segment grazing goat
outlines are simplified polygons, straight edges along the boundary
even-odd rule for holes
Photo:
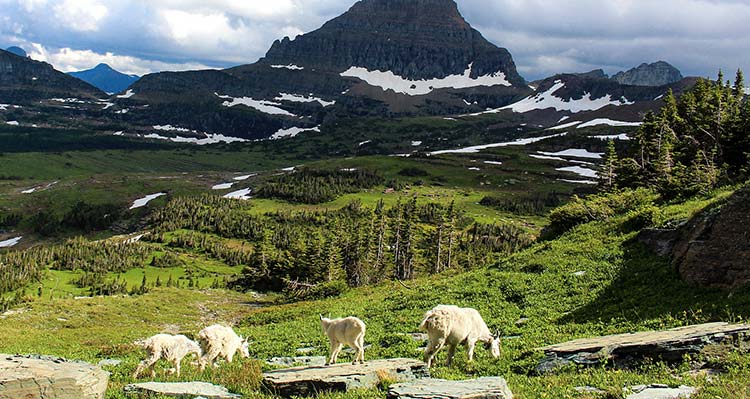
[[[352,364],[357,364],[357,362],[364,363],[364,339],[366,328],[365,323],[361,320],[355,317],[350,317],[335,319],[326,318],[320,315],[320,321],[323,332],[328,336],[330,343],[330,357],[326,365],[335,364],[337,360],[337,357],[344,344],[349,346],[356,350],[355,358]]]
[[[472,361],[476,342],[480,341],[490,348],[492,356],[496,358],[500,356],[500,337],[491,333],[478,311],[472,308],[461,308],[450,305],[439,305],[426,313],[424,318],[419,327],[421,331],[426,331],[429,338],[429,343],[424,355],[424,360],[430,368],[434,357],[445,345],[448,345],[448,355],[446,365],[450,367],[457,345],[464,344],[468,350],[468,360]]]
[[[198,340],[204,349],[205,353],[201,360],[201,370],[204,370],[206,365],[210,364],[215,367],[214,361],[218,357],[222,357],[228,362],[232,362],[235,353],[239,350],[241,358],[249,358],[248,341],[237,335],[232,328],[217,324],[205,328],[198,333]]]
[[[139,363],[132,377],[136,378],[146,369],[151,367],[151,378],[155,377],[155,372],[154,365],[159,359],[163,358],[171,362],[175,366],[168,372],[176,373],[179,378],[182,359],[189,354],[195,354],[199,359],[202,354],[200,346],[195,342],[182,335],[157,334],[143,341],[141,344],[147,352],[147,358]]]

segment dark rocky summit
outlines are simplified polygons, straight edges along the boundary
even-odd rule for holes
[[[112,68],[108,65],[102,63],[91,69],[77,72],[70,72],[69,74],[94,86],[107,93],[118,93],[126,90],[132,84],[140,78],[135,75],[128,75],[120,72]]]
[[[6,49],[6,51],[19,56],[22,57],[28,57],[28,56],[27,52],[23,49],[17,46],[11,46]]]
[[[472,64],[471,78],[502,71],[513,85],[522,86],[526,83],[517,72],[511,55],[506,49],[497,47],[488,41],[465,21],[453,0],[363,0],[358,2],[346,13],[326,23],[319,29],[291,40],[276,41],[261,62],[271,64],[285,65],[292,64],[341,72],[353,66],[361,67],[371,70],[389,71],[411,80],[438,78],[465,73],[468,65]]]
[[[635,68],[615,74],[612,79],[623,85],[644,86],[661,86],[677,82],[683,79],[681,72],[673,66],[666,62],[661,61],[650,64],[644,63]]]

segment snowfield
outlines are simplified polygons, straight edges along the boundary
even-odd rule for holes
[[[598,173],[591,169],[578,166],[570,166],[568,167],[564,167],[555,169],[558,171],[568,172],[576,174],[583,177],[590,178],[598,178]]]
[[[18,244],[23,237],[21,236],[13,238],[2,241],[0,241],[0,248],[7,248],[12,247]]]
[[[216,94],[218,97],[230,101],[225,101],[222,105],[226,107],[231,107],[239,105],[243,105],[257,110],[258,111],[271,115],[280,115],[296,117],[296,115],[285,110],[277,107],[283,105],[276,102],[265,100],[258,100],[248,97],[232,98],[234,97]]]
[[[579,125],[577,128],[583,128],[601,125],[605,125],[618,127],[629,126],[640,126],[643,124],[640,122],[629,122],[617,121],[609,119],[603,118],[599,118]]]
[[[19,124],[19,122],[17,121],[7,121],[6,123],[7,125],[18,126]]]
[[[294,137],[303,132],[310,131],[320,132],[319,126],[312,128],[307,128],[293,127],[286,129],[281,129],[272,135],[269,139],[274,140],[285,138],[290,138]]]
[[[258,176],[257,175],[257,173],[254,173],[250,174],[234,177],[233,180],[238,181],[244,181],[252,177]]]
[[[250,193],[252,192],[252,189],[248,188],[246,188],[229,193],[223,196],[224,198],[235,199],[243,200],[247,200],[251,199]]]
[[[452,153],[476,153],[482,150],[490,148],[503,147],[517,145],[526,145],[550,138],[563,136],[568,133],[562,133],[553,135],[529,138],[518,139],[510,142],[495,143],[468,147],[458,149],[434,151],[428,154],[432,155],[436,155]]]
[[[609,105],[617,106],[634,104],[623,97],[614,101],[609,94],[603,97],[596,99],[592,99],[590,93],[585,93],[582,98],[565,100],[559,97],[553,95],[566,85],[558,79],[547,91],[534,95],[513,104],[497,109],[483,112],[486,113],[496,113],[508,109],[518,113],[524,113],[535,110],[539,110],[553,108],[558,111],[568,111],[574,113],[585,111],[592,111],[600,109]]]
[[[547,130],[560,130],[568,128],[581,124],[583,122],[577,121],[573,121],[575,122],[571,122],[564,124],[548,128]]]
[[[555,157],[571,157],[593,159],[602,159],[602,153],[596,153],[590,152],[584,149],[570,149],[557,152],[539,152],[539,154]]]
[[[120,95],[117,96],[117,98],[123,99],[127,99],[131,97],[135,94],[132,89],[128,89],[124,94]]]
[[[135,200],[129,209],[133,209],[140,208],[145,206],[151,201],[159,197],[164,196],[167,194],[162,192],[160,193],[159,193],[148,195],[142,198]]]
[[[343,77],[351,77],[358,78],[363,81],[372,86],[379,87],[385,91],[392,90],[395,92],[412,96],[425,95],[437,89],[450,88],[456,89],[483,86],[511,86],[503,72],[498,72],[474,78],[470,78],[473,64],[470,64],[462,75],[451,75],[444,78],[439,78],[424,80],[410,80],[397,75],[390,71],[370,71],[365,68],[359,67],[353,67],[339,74]]]
[[[316,102],[320,103],[323,107],[327,107],[335,104],[335,101],[326,101],[318,97],[314,97],[311,93],[307,97],[299,95],[286,93],[280,93],[280,96],[273,98],[277,101],[285,101],[305,103],[309,103]]]

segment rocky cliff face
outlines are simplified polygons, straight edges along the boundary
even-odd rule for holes
[[[92,86],[80,80],[55,70],[52,66],[46,63],[32,60],[28,58],[19,56],[6,51],[0,50],[0,97],[5,102],[25,102],[56,97],[74,97],[82,99],[93,99],[107,97],[104,93]]]
[[[620,72],[613,76],[612,79],[623,85],[645,86],[661,86],[677,82],[684,79],[680,71],[668,63],[663,61],[659,61],[651,64],[644,63],[637,67],[626,71]]]
[[[730,289],[736,288],[750,283],[750,185],[736,192],[723,206],[705,211],[676,229],[668,230],[646,230],[638,238],[662,256],[671,256],[676,267],[684,280],[703,286]]]
[[[273,65],[287,65],[291,64],[339,72],[354,66],[373,70],[388,71],[410,80],[430,79],[463,74],[472,63],[471,78],[502,71],[513,85],[522,86],[525,82],[516,71],[516,67],[509,52],[490,43],[463,19],[454,0],[363,0],[358,2],[346,13],[326,23],[319,29],[291,40],[276,41],[261,62]]]

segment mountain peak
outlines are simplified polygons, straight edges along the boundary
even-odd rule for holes
[[[91,84],[107,93],[117,93],[123,91],[140,78],[138,76],[126,75],[116,70],[105,63],[100,63],[92,69],[70,73],[70,75]]]
[[[28,55],[25,50],[17,46],[11,46],[6,49],[6,51],[18,56],[23,57],[28,57]]]
[[[639,86],[661,86],[677,82],[683,79],[681,72],[676,68],[670,64],[664,61],[659,61],[652,63],[643,63],[637,67],[629,70],[620,72],[615,75],[611,78],[621,84]]]
[[[390,72],[405,79],[414,80],[440,79],[453,75],[461,75],[470,70],[471,78],[502,72],[510,83],[516,86],[525,86],[525,81],[518,74],[511,55],[508,51],[489,42],[462,17],[455,2],[451,0],[361,0],[353,5],[346,13],[325,23],[321,28],[291,40],[276,41],[261,62],[273,65],[296,65],[335,72],[343,72],[352,67],[364,68],[370,71]]]

